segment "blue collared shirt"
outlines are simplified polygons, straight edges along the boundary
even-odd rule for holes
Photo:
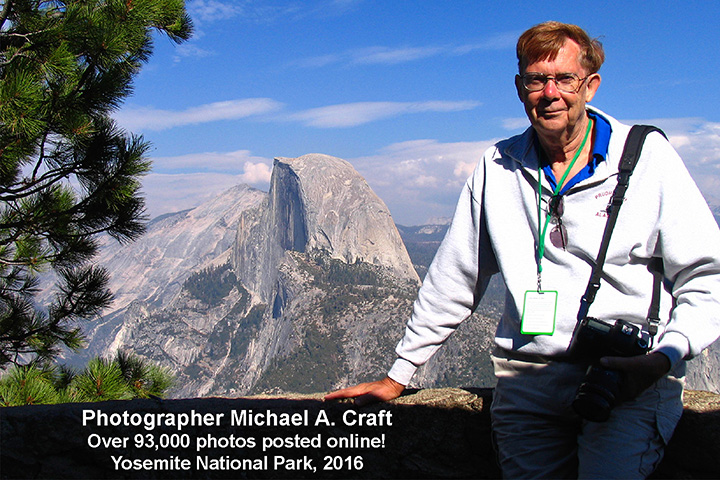
[[[601,116],[588,111],[588,116],[594,120],[594,140],[592,157],[587,165],[573,177],[566,182],[559,194],[562,195],[575,185],[582,181],[591,177],[595,172],[597,165],[606,160],[607,153],[612,129],[608,121]],[[557,181],[552,171],[551,165],[545,165],[543,168],[545,175],[553,190],[557,187]],[[536,148],[540,148],[538,143]]]

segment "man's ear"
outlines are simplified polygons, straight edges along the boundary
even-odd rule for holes
[[[585,99],[586,103],[589,103],[595,95],[601,83],[601,76],[597,73],[590,75],[586,82],[586,97]]]

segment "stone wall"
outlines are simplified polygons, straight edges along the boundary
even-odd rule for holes
[[[492,393],[489,389],[431,389],[410,392],[394,402],[356,409],[349,402],[322,403],[321,395],[303,396],[166,400],[141,400],[47,406],[0,408],[0,477],[7,478],[499,478],[491,446],[488,412]],[[720,395],[687,391],[685,412],[656,478],[720,478]]]

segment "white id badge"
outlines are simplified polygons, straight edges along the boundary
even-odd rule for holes
[[[558,291],[547,291],[527,290],[525,295],[521,327],[521,334],[542,335],[550,335],[554,334]]]

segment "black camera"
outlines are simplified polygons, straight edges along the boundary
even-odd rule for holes
[[[613,325],[591,317],[586,317],[577,323],[569,350],[572,358],[591,363],[579,388],[572,405],[575,411],[582,417],[590,421],[602,422],[607,420],[613,407],[618,403],[620,394],[621,372],[601,367],[598,361],[601,357],[608,356],[630,357],[647,354],[650,345],[642,336],[639,327],[623,320],[617,320]]]

